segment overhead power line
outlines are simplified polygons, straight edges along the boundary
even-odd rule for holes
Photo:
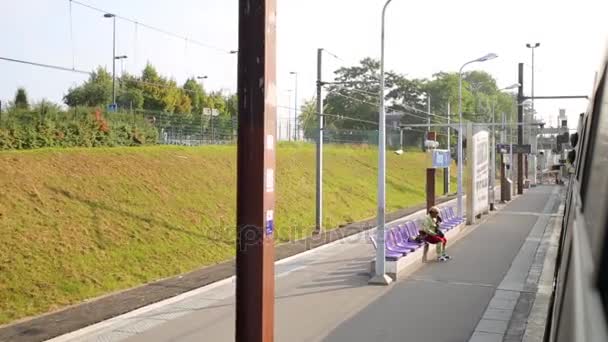
[[[379,104],[370,102],[345,95],[340,93],[336,91],[332,92],[330,92],[330,93],[349,99],[374,106],[379,106]],[[427,117],[425,117],[404,111],[394,106],[389,108],[397,111],[398,109],[399,113],[424,120],[427,120]],[[431,113],[430,115],[433,116],[443,119],[448,119],[444,116],[441,116],[434,114]],[[416,109],[408,105],[404,105],[404,107],[408,108],[409,109],[414,110]],[[429,114],[430,113],[425,112],[421,112],[428,116]]]
[[[188,41],[189,43],[220,52],[230,54],[232,51],[222,48],[209,44],[201,42],[173,32],[169,31],[165,29],[146,24],[140,21],[122,16],[110,11],[105,10],[76,0],[69,0],[73,3],[101,13],[109,13],[115,15],[115,17],[134,24],[165,35],[182,40]]]
[[[375,121],[360,119],[348,116],[348,115],[332,113],[333,114],[313,112],[314,114],[328,117],[332,117],[337,118],[342,120],[346,120],[365,123],[377,126],[380,124]],[[293,107],[285,106],[278,105],[277,108],[287,109],[292,110],[297,110],[295,111],[301,113],[304,111]],[[411,128],[407,131],[414,131],[424,133],[427,131]],[[385,126],[388,128],[393,129],[392,125],[386,124]],[[438,135],[443,135],[447,136],[447,134],[437,132]]]
[[[0,60],[35,66],[52,69],[82,74],[89,75],[93,74],[92,72],[70,68],[54,65],[47,64],[34,62],[24,60],[9,58],[0,56]],[[125,83],[132,82],[145,85],[156,86],[166,88],[171,88],[171,86],[165,84],[150,82],[134,79],[124,80],[120,78],[116,78],[119,83]],[[186,92],[195,93],[195,91],[189,90],[181,87],[175,86],[176,89]]]
[[[77,73],[90,75],[92,73],[88,71],[79,70],[74,68],[70,68],[58,66],[47,64],[40,63],[23,60],[4,57],[0,57],[0,60],[4,60],[6,61],[13,62],[30,65],[47,68]]]

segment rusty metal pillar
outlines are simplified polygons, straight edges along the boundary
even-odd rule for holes
[[[431,207],[435,206],[435,180],[436,170],[433,168],[427,168],[426,177],[426,196],[427,208],[427,212],[429,211]]]
[[[275,192],[274,185],[275,174],[276,106],[276,0],[239,0],[238,101],[239,115],[237,161],[237,222],[236,265],[236,322],[235,341],[240,342],[271,342],[274,338],[274,213]]]
[[[521,146],[523,143],[523,111],[524,91],[523,86],[524,82],[523,63],[518,63],[518,79],[519,85],[518,90],[517,101],[518,117],[517,121],[519,125],[517,127],[517,144]],[[523,174],[523,156],[520,150],[517,154],[517,176],[518,180],[517,189],[517,193],[521,195],[523,192],[524,175]]]
[[[505,203],[506,201],[507,196],[506,194],[508,190],[507,188],[506,175],[506,169],[504,161],[504,153],[500,152],[500,172],[501,178],[500,176],[501,182],[500,181],[501,187],[501,203]]]

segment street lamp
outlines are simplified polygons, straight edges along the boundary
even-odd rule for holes
[[[535,109],[534,103],[535,81],[535,49],[539,47],[541,43],[538,42],[534,43],[526,43],[526,47],[531,49],[532,68],[531,83],[531,95],[532,99],[531,106],[531,112],[532,118],[528,117],[530,119],[526,122],[532,122],[536,114]],[[532,132],[530,127],[524,129],[528,131],[528,143],[530,143],[531,136],[531,132]],[[527,176],[527,169],[526,171],[526,178]]]
[[[208,76],[206,75],[202,75],[204,76],[196,76],[197,81],[198,80],[201,80],[201,86],[204,90],[204,85],[202,81],[203,80],[208,79]]]
[[[468,65],[477,62],[483,62],[488,61],[494,59],[498,57],[495,53],[490,53],[481,57],[463,64],[459,71],[459,120],[458,143],[458,171],[457,194],[458,192],[457,201],[457,209],[459,217],[463,217],[463,202],[462,204],[463,196],[462,182],[463,178],[463,137],[462,102],[462,70]]]
[[[529,44],[531,43],[526,44],[526,47],[531,49],[532,67],[531,87],[532,107],[532,111],[534,115],[534,82],[535,74],[534,70],[535,66],[535,54],[534,56],[535,51],[534,50],[540,46],[540,43],[536,42],[538,43]]]
[[[112,103],[112,107],[115,111],[116,109],[116,94],[115,75],[116,53],[116,17],[115,15],[110,13],[106,13],[105,15],[104,13],[104,18],[112,18],[113,22],[113,70],[112,75],[113,79],[112,90],[113,88]]]
[[[298,114],[297,116],[298,108],[298,72],[293,72],[293,71],[289,74],[295,76],[295,102],[294,107],[295,105],[294,112],[294,122],[295,128],[294,141],[297,141],[299,137],[298,120]]]
[[[496,137],[495,116],[495,112],[496,100],[494,97],[492,105],[492,111],[491,115],[492,119],[491,124],[492,122],[491,128],[492,134],[491,138],[490,159],[490,171],[489,188],[490,210],[494,210],[495,199],[494,188],[495,190],[496,167]],[[518,82],[507,87],[503,88],[497,90],[497,92],[514,89],[519,87],[520,85]],[[502,182],[500,186],[503,186]],[[504,119],[503,122],[504,125]]]
[[[120,60],[121,62],[121,74],[124,74],[124,66],[123,61],[129,57],[125,55],[120,55],[122,56],[117,56],[113,58],[116,60]]]
[[[381,29],[381,52],[380,73],[379,112],[379,148],[378,187],[378,211],[377,215],[378,225],[376,235],[377,248],[376,249],[375,274],[369,282],[374,284],[389,285],[393,280],[385,273],[385,250],[386,246],[385,241],[385,201],[386,153],[385,149],[386,137],[384,98],[385,79],[384,78],[384,56],[385,34],[385,16],[387,7],[392,0],[387,0],[382,10]]]

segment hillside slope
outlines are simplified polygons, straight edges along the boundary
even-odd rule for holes
[[[155,146],[136,148],[56,149],[0,153],[0,324],[62,307],[85,299],[185,272],[231,258],[234,253],[235,228],[236,150],[235,146],[212,146],[192,148]],[[377,153],[373,149],[329,146],[325,149],[324,182],[324,221],[327,228],[374,216],[376,209],[376,177]],[[280,145],[278,149],[276,223],[279,243],[297,239],[311,232],[314,226],[315,162],[314,145]],[[402,156],[388,155],[387,199],[389,211],[424,202],[424,153],[410,153]]]

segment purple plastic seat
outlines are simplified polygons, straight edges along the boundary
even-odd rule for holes
[[[454,212],[453,207],[449,207],[448,210],[449,214],[450,214],[452,219],[461,223],[465,221],[462,217],[457,217],[455,213]]]
[[[411,248],[401,247],[397,245],[393,235],[391,231],[387,230],[386,232],[385,230],[385,240],[386,250],[389,251],[399,253],[407,254],[411,252],[412,250]]]
[[[388,260],[397,260],[403,256],[403,254],[401,253],[394,252],[387,250],[385,250],[385,258]],[[377,245],[376,241],[374,237],[370,237],[371,242],[374,247],[374,249],[377,249]]]
[[[446,230],[450,230],[456,227],[459,223],[456,222],[450,219],[447,209],[443,208],[444,209],[440,209],[440,215],[443,221],[441,222],[440,227],[440,228],[444,228]]]
[[[399,226],[390,230],[393,235],[395,242],[397,246],[411,249],[413,251],[420,247],[419,244],[411,242],[408,241],[409,235],[407,235],[404,237],[400,230]]]
[[[414,239],[419,235],[411,221],[409,221],[399,227],[402,236],[407,242],[415,244],[419,246],[422,246],[423,242],[416,242]]]
[[[410,237],[416,237],[420,235],[419,231],[416,227],[415,223],[413,221],[410,221],[406,222],[406,228],[408,231],[410,235]]]

